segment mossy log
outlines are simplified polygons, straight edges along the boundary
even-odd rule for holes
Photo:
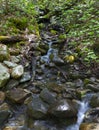
[[[8,44],[13,43],[24,41],[28,40],[28,39],[22,36],[0,36],[0,43]]]

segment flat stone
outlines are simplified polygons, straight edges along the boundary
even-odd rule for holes
[[[46,85],[48,89],[54,92],[58,93],[62,93],[65,89],[66,88],[62,85],[60,85],[56,82],[48,82]]]
[[[25,89],[17,88],[13,88],[15,89],[12,89],[6,92],[6,95],[8,99],[15,103],[23,103],[25,99],[29,96],[30,96],[30,92]]]
[[[7,60],[9,59],[10,55],[9,51],[7,46],[3,44],[0,44],[0,61]]]
[[[12,68],[17,66],[17,64],[9,61],[5,61],[3,62],[7,67]]]
[[[12,70],[11,74],[12,78],[16,79],[20,78],[23,74],[24,73],[24,69],[22,65],[17,65],[19,66],[14,67]]]
[[[0,104],[2,104],[5,99],[5,93],[1,91],[0,92]]]
[[[6,121],[7,121],[11,113],[11,112],[7,103],[2,103],[4,104],[0,105],[0,126],[2,126],[5,122]]]
[[[31,80],[31,76],[29,72],[24,72],[24,73],[20,81],[20,83],[26,82],[30,80]]]
[[[87,84],[86,87],[87,88],[95,92],[99,92],[99,83],[97,84]]]
[[[10,76],[8,68],[4,66],[4,65],[0,63],[0,87],[4,87],[4,86],[7,82],[9,80]]]

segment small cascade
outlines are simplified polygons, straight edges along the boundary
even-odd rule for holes
[[[52,48],[52,43],[54,42],[50,41],[48,44],[49,46],[49,50],[48,48],[47,54],[41,57],[41,60],[46,61],[44,62],[49,63],[50,61],[50,56],[52,53],[54,57],[58,55],[58,50]]]
[[[78,112],[77,119],[77,123],[70,126],[65,129],[68,130],[79,130],[79,127],[80,125],[83,121],[85,112],[89,109],[89,103],[92,96],[90,95],[92,94],[88,94],[88,95],[85,96],[87,97],[83,97],[85,98],[81,101],[78,101],[78,103],[80,106]]]

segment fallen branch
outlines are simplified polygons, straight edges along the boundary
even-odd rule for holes
[[[29,40],[25,38],[26,37],[20,36],[0,36],[0,43],[2,43],[6,44],[19,42]]]

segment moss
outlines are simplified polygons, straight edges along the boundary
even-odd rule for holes
[[[60,34],[59,37],[60,40],[62,40],[66,39],[66,34]]]
[[[12,25],[21,30],[26,30],[24,29],[28,26],[28,22],[26,18],[24,17],[20,18],[22,19],[18,18],[14,17],[15,18],[11,18],[9,19],[10,25]]]
[[[27,44],[28,44],[28,42],[20,41],[22,42],[17,42],[15,46],[17,48],[21,50],[21,47]]]

